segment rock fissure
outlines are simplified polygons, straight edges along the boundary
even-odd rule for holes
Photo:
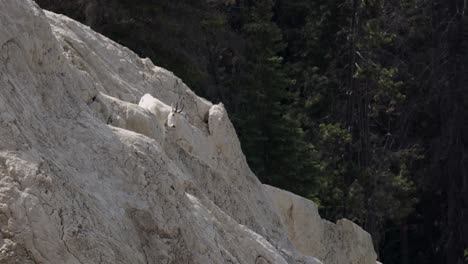
[[[3,43],[0,50],[0,53],[4,53],[3,52],[6,48],[6,58],[4,63],[5,69],[8,69],[8,65],[11,59],[10,58],[10,54],[9,45],[12,44],[16,44],[14,39],[10,39]]]
[[[33,255],[30,250],[28,250],[23,244],[24,250],[24,251],[28,260],[32,261],[33,264],[42,264],[39,262],[37,262],[33,256]]]
[[[58,211],[59,220],[60,220],[61,231],[60,238],[67,252],[72,256],[81,264],[83,264],[77,256],[72,252],[67,243],[65,237],[65,228],[63,214],[63,210],[61,207]]]

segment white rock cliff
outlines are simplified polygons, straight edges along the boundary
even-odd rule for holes
[[[178,78],[168,71],[156,66],[148,59],[141,59],[132,52],[69,18],[41,10],[32,0],[0,0],[0,264],[23,263],[79,264],[104,263],[247,263],[252,264],[295,263],[331,263],[374,264],[376,259],[369,235],[353,224],[344,220],[335,226],[321,220],[314,205],[291,194],[261,185],[247,165],[234,129],[222,105],[215,105],[197,96]],[[170,111],[170,104],[185,105],[181,113]],[[290,220],[284,214],[293,203],[295,208]]]

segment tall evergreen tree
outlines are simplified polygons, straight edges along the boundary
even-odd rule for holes
[[[299,92],[300,98],[298,112],[302,113],[301,124],[306,132],[308,140],[314,145],[316,163],[319,170],[319,190],[318,194],[321,210],[325,217],[332,219],[347,217],[362,224],[371,232],[378,248],[380,238],[386,236],[383,228],[388,221],[392,221],[397,225],[411,212],[416,200],[414,196],[414,185],[412,181],[411,164],[420,157],[418,153],[419,149],[413,145],[402,146],[398,144],[398,122],[406,97],[404,89],[406,78],[400,74],[393,59],[396,36],[396,29],[388,27],[385,21],[388,6],[379,1],[316,1],[310,2],[297,0],[287,3],[282,1],[280,10],[301,13],[297,6],[308,7],[310,13],[303,19],[296,19],[292,22],[286,19],[278,18],[288,38],[288,43],[295,43],[287,48],[287,62],[290,76],[296,80],[295,90]],[[288,13],[285,17],[297,17]],[[301,30],[302,34],[297,34],[297,27]]]
[[[244,56],[245,60],[237,81],[232,84],[238,87],[241,100],[236,108],[234,120],[241,139],[243,149],[247,154],[250,165],[259,178],[265,183],[286,188],[300,194],[305,194],[311,186],[312,178],[312,168],[308,153],[308,147],[303,138],[303,134],[297,121],[291,114],[290,103],[295,100],[289,89],[290,82],[283,67],[283,58],[279,55],[285,46],[281,31],[273,21],[273,0],[258,0],[256,1],[243,1],[240,6],[242,21],[241,31],[246,40],[246,44]]]
[[[434,57],[444,64],[433,64],[434,77],[433,82],[433,92],[441,94],[435,99],[439,106],[440,124],[440,137],[436,138],[434,144],[440,148],[438,152],[433,153],[433,158],[436,158],[433,168],[443,184],[447,202],[447,212],[446,227],[444,231],[446,258],[447,263],[464,264],[464,250],[468,245],[468,131],[468,126],[466,122],[468,115],[468,102],[466,94],[468,90],[466,86],[468,69],[466,62],[468,58],[466,50],[468,46],[467,31],[466,27],[468,20],[466,16],[466,2],[462,0],[439,1],[435,0],[433,13],[434,31]]]

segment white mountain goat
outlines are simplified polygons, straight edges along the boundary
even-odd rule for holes
[[[164,139],[167,140],[174,142],[190,154],[197,156],[209,164],[215,164],[216,151],[215,144],[209,132],[204,132],[200,129],[190,123],[188,119],[184,116],[182,112],[184,109],[183,98],[180,99],[175,105],[169,106],[148,94],[145,94],[139,102],[139,106],[148,110],[156,116],[156,118],[164,128],[165,132]],[[219,121],[213,119],[210,123],[215,123]],[[219,129],[215,132],[220,132]]]
[[[156,116],[163,126],[165,125],[168,119],[168,117],[172,110],[172,108],[156,98],[149,94],[145,94],[141,99],[138,105],[143,108],[147,109],[148,110]]]
[[[93,109],[97,115],[101,120],[109,125],[132,131],[154,139],[162,144],[164,137],[164,133],[165,127],[159,123],[156,116],[148,110],[138,106],[101,93],[99,93],[89,105],[91,109]]]
[[[149,94],[145,94],[141,99],[138,105],[143,108],[148,110],[156,116],[158,120],[160,120],[162,124],[172,128],[176,127],[176,120],[177,120],[176,116],[182,113],[184,106],[182,102],[183,98],[176,103],[175,108],[173,105],[169,106],[163,102],[154,97]]]
[[[175,108],[171,106],[171,111],[168,116],[167,123],[168,127],[173,128],[175,128],[176,127],[179,114],[181,114],[184,108],[184,106],[182,102],[177,102]]]
[[[182,101],[183,99],[176,103],[175,107],[169,106],[163,102],[154,97],[149,94],[145,94],[141,99],[139,103],[139,106],[149,111],[156,116],[160,126],[164,128],[162,137],[164,142],[166,130],[166,126],[169,128],[175,128],[177,125],[177,121],[184,108]]]

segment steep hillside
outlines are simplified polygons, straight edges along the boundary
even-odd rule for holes
[[[323,218],[333,221],[345,217],[358,223],[371,234],[380,259],[389,264],[463,263],[467,262],[468,231],[468,124],[467,64],[468,60],[468,16],[466,1],[421,0],[389,1],[311,0],[160,0],[156,1],[102,0],[35,0],[41,7],[75,19],[130,49],[142,57],[148,57],[157,65],[171,70],[198,94],[216,103],[223,102],[235,127],[251,169],[262,182],[317,201]]]
[[[267,192],[248,167],[234,129],[222,104],[215,105],[197,96],[179,78],[97,33],[83,25],[66,17],[43,11],[31,0],[3,0],[0,4],[0,263],[206,263],[320,263],[319,259],[299,253],[295,246],[305,243],[290,236],[288,224]],[[317,239],[316,244],[325,249],[324,255],[340,254],[344,259],[324,263],[374,264],[376,258],[369,235],[350,222],[343,233],[353,235],[335,240]],[[356,245],[351,242],[358,238],[366,243]]]
[[[180,77],[189,82],[188,84],[197,92],[212,99],[218,100],[222,97],[217,74],[217,68],[221,62],[219,58],[227,48],[241,49],[243,45],[243,39],[233,30],[227,30],[229,4],[226,0],[226,5],[221,1],[179,1],[161,0],[156,4],[152,1],[128,1],[112,0],[108,1],[92,0],[67,1],[55,0],[38,0],[37,2],[42,8],[66,15],[89,26],[94,30],[135,51],[138,55],[150,58],[160,66],[171,69]]]

